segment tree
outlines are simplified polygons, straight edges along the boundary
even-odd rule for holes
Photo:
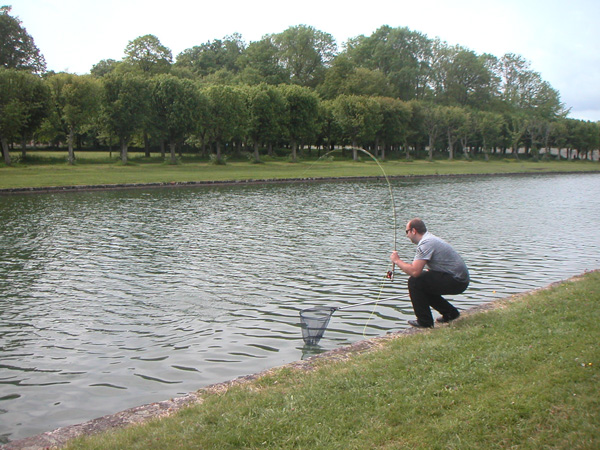
[[[102,77],[108,74],[113,72],[121,63],[113,59],[104,59],[95,64],[90,71],[90,74],[98,77]]]
[[[272,36],[267,36],[259,41],[250,43],[238,60],[241,70],[239,77],[242,82],[251,85],[263,83],[274,85],[289,83],[290,77],[290,71],[281,65],[278,47],[274,44]]]
[[[236,33],[232,35],[224,37],[223,40],[216,39],[194,47],[185,50],[178,55],[176,61],[176,66],[188,68],[195,74],[199,76],[204,77],[222,70],[236,74],[239,70],[239,60],[246,46],[242,39],[241,35]]]
[[[442,130],[443,122],[441,110],[439,106],[435,106],[427,103],[423,108],[423,125],[428,137],[428,157],[429,161],[433,161],[433,151],[438,137]]]
[[[35,44],[34,39],[30,36],[17,18],[10,16],[11,6],[4,6],[0,8],[0,66],[7,68],[17,69],[39,74],[45,72],[46,68],[46,63],[44,58]]]
[[[22,142],[23,156],[26,154],[25,145],[27,137],[31,136],[37,130],[48,113],[49,103],[49,88],[39,76],[21,70],[0,68],[0,139],[4,156],[4,160],[7,165],[11,164],[10,155],[8,148],[9,143],[20,137]]]
[[[99,82],[94,78],[88,75],[78,75],[66,73],[59,73],[51,76],[47,79],[51,92],[55,122],[67,136],[68,148],[68,160],[71,165],[75,162],[74,149],[75,135],[86,131],[94,122],[97,118],[99,109],[101,88]]]
[[[379,103],[382,116],[382,125],[377,135],[380,140],[380,144],[383,149],[381,159],[385,159],[385,149],[386,145],[390,146],[401,145],[405,143],[407,136],[409,123],[411,118],[411,108],[407,103],[397,99],[386,97],[378,97],[374,99]]]
[[[109,74],[103,78],[103,117],[108,130],[119,138],[121,150],[121,161],[126,165],[128,158],[128,143],[132,135],[143,127],[148,116],[150,108],[149,85],[147,80],[131,73],[119,74]]]
[[[125,49],[125,56],[123,61],[144,75],[154,75],[169,72],[172,62],[172,55],[171,50],[164,46],[155,35],[149,34],[137,38],[129,42]]]
[[[489,150],[499,144],[501,138],[501,134],[504,123],[503,116],[497,113],[483,111],[479,111],[474,114],[474,121],[475,131],[479,136],[481,140],[483,153],[486,161],[489,160]]]
[[[519,159],[519,146],[527,130],[528,122],[527,117],[523,111],[518,111],[516,112],[505,114],[504,123],[505,129],[512,152],[516,159]]]
[[[462,108],[455,106],[451,106],[449,107],[440,107],[439,111],[440,115],[440,124],[446,136],[450,161],[454,159],[454,144],[458,141],[461,132],[468,124],[468,113]]]
[[[394,28],[386,25],[381,27],[368,37],[360,36],[349,41],[347,47],[347,56],[358,66],[380,71],[385,74],[389,82],[394,88],[396,96],[403,100],[422,99],[425,95],[431,57],[431,40],[421,33],[404,28]]]
[[[550,119],[567,114],[561,102],[559,93],[541,78],[540,74],[530,69],[530,63],[520,56],[511,53],[503,55],[499,63],[499,69],[501,81],[500,90],[503,101],[513,110],[519,109],[542,118]]]
[[[456,46],[447,49],[434,68],[439,85],[442,90],[437,92],[437,101],[452,106],[468,106],[480,108],[485,107],[497,94],[499,80],[491,71],[488,64],[488,55],[478,55],[472,51]]]
[[[26,73],[11,69],[6,69],[2,67],[0,70],[0,140],[5,164],[10,167],[11,163],[9,144],[12,140],[18,136],[18,131],[25,125],[27,118],[27,106],[19,97],[19,87],[24,81]]]
[[[290,72],[292,83],[304,86],[316,87],[322,80],[325,70],[331,63],[337,51],[337,46],[333,37],[329,34],[305,25],[299,25],[289,28],[281,33],[272,36],[273,42],[279,50],[279,57],[282,67]]]
[[[33,74],[27,74],[23,78],[23,82],[17,90],[17,94],[21,101],[25,103],[27,112],[26,119],[18,131],[22,142],[22,154],[24,158],[26,154],[26,141],[34,136],[49,113],[51,102],[50,90],[48,86],[41,77]]]
[[[247,103],[241,90],[231,86],[219,85],[213,85],[206,88],[204,91],[209,103],[208,130],[210,136],[216,145],[216,158],[218,165],[223,163],[221,146],[232,139],[239,134],[240,127],[244,127],[247,119]]]
[[[419,150],[426,145],[427,140],[426,125],[426,112],[427,108],[425,102],[414,100],[407,103],[411,111],[409,124],[405,139],[405,149],[406,159],[410,160],[410,144],[412,144],[415,150],[415,155],[418,155]]]
[[[280,89],[286,101],[287,110],[286,117],[287,121],[286,125],[287,133],[291,143],[292,151],[292,161],[297,162],[297,148],[299,143],[313,139],[316,135],[318,131],[319,100],[317,94],[309,88],[293,85],[282,85]]]
[[[319,116],[320,130],[317,142],[326,145],[329,149],[333,150],[335,144],[341,136],[341,130],[334,116],[334,100],[326,100],[319,103]]]
[[[259,151],[260,144],[267,142],[273,142],[277,136],[282,135],[282,127],[286,112],[286,107],[285,100],[281,92],[274,87],[263,84],[258,86],[248,87],[247,91],[248,111],[248,123],[247,134],[254,147],[254,158],[255,162],[260,162]]]
[[[339,55],[334,61],[332,66],[325,73],[324,81],[316,88],[322,98],[329,99],[333,99],[342,94],[351,95],[359,95],[388,97],[392,95],[393,91],[384,73],[379,70],[374,70],[362,67],[355,67],[346,55]]]
[[[372,98],[367,97],[342,95],[334,100],[334,116],[342,131],[343,137],[349,140],[353,149],[353,159],[358,161],[358,153],[357,149],[359,144],[363,145],[373,142],[377,133],[381,128],[383,118],[380,105],[377,101]]]
[[[569,141],[568,130],[568,123],[570,119],[560,118],[555,122],[551,128],[550,133],[551,133],[550,138],[553,144],[557,149],[557,154],[556,159],[559,160],[561,159],[561,150],[567,146]]]
[[[600,130],[597,123],[588,121],[576,121],[572,130],[572,140],[573,146],[578,152],[578,159],[587,159],[590,152],[599,148],[600,140]]]
[[[192,133],[200,117],[201,107],[201,98],[197,89],[191,81],[179,79],[173,76],[164,74],[156,77],[152,80],[151,106],[156,118],[156,126],[169,143],[171,159],[172,164],[176,162],[176,145],[182,142],[186,136]]]

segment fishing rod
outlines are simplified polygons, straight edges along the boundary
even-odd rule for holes
[[[393,300],[402,299],[408,297],[405,295],[398,295],[400,296],[388,297],[390,298],[372,300],[359,303],[345,306],[335,307],[324,307],[331,310],[332,310],[332,312],[339,310],[347,309],[356,307],[375,303],[388,301]],[[321,307],[317,307],[315,308],[319,308]]]
[[[332,315],[335,311],[345,309],[392,300],[407,298],[404,295],[362,302],[352,305],[337,307],[313,307],[301,310],[300,314],[302,333],[305,344],[310,345],[316,345],[322,337]],[[397,251],[397,225],[395,201],[391,184],[385,171],[377,158],[371,153],[364,149],[357,147],[351,147],[352,150],[359,151],[369,156],[377,164],[383,175],[387,184],[391,200],[392,207],[393,229],[393,250]],[[385,278],[393,282],[394,277],[395,264],[392,262],[391,270],[387,271]],[[307,168],[307,171],[321,159],[336,151],[332,150],[323,155]],[[382,283],[380,294],[383,287]]]
[[[397,251],[397,222],[396,213],[395,200],[391,184],[387,175],[383,167],[374,155],[365,149],[358,147],[350,147],[350,150],[356,150],[362,152],[370,157],[378,166],[382,173],[387,184],[391,200],[393,224],[393,250]],[[393,262],[390,269],[386,274],[386,278],[393,282],[395,270],[395,264]],[[315,161],[306,169],[305,173],[315,164],[316,164],[319,160],[338,150],[330,150],[324,154]]]

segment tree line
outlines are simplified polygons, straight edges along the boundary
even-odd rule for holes
[[[331,148],[348,145],[370,149],[383,159],[391,154],[432,159],[435,151],[447,158],[489,157],[492,153],[509,153],[519,158],[519,148],[534,158],[549,156],[551,147],[566,151],[568,158],[588,158],[600,145],[600,124],[570,119],[558,93],[521,56],[509,53],[499,58],[442,42],[406,28],[381,27],[370,36],[360,36],[349,40],[340,52],[332,35],[301,24],[247,45],[238,33],[184,50],[175,58],[154,34],[139,37],[127,43],[122,60],[101,60],[85,75],[47,72],[45,61],[21,22],[5,7],[0,8],[0,136],[5,165],[11,165],[10,149],[19,144],[24,152],[31,141],[55,147],[67,146],[70,164],[75,161],[75,149],[119,146],[122,161],[126,163],[131,145],[144,150],[148,156],[158,149],[175,163],[177,152],[199,152],[222,164],[228,154],[245,148],[258,163],[264,154],[286,153],[295,161],[301,148]]]

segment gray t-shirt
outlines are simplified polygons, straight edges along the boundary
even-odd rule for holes
[[[430,270],[448,273],[452,275],[455,279],[462,282],[466,282],[470,280],[468,268],[460,255],[445,241],[429,232],[426,232],[417,246],[415,260],[423,260],[427,261],[427,265]]]

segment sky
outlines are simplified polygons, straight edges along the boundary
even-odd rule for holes
[[[46,59],[47,69],[81,74],[89,72],[93,65],[104,59],[122,60],[126,46],[132,39],[152,33],[172,51],[174,58],[184,50],[238,32],[246,43],[257,41],[267,34],[279,33],[292,26],[303,24],[332,35],[340,47],[350,38],[362,35],[368,36],[382,26],[406,27],[432,38],[439,38],[451,45],[460,45],[478,53],[489,53],[499,57],[507,53],[516,53],[529,61],[533,70],[560,92],[562,102],[570,109],[569,117],[582,120],[600,121],[600,0],[366,0],[304,0],[300,3],[277,0],[203,0],[10,0],[3,4],[13,5],[11,15],[18,17]]]

